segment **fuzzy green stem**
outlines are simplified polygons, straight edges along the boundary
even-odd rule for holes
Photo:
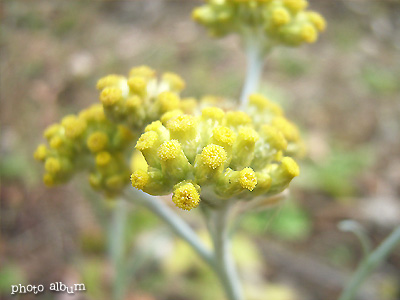
[[[152,212],[164,221],[175,233],[189,244],[205,262],[213,268],[215,264],[213,255],[211,251],[207,249],[198,237],[196,233],[192,230],[188,224],[184,221],[171,209],[160,199],[157,198],[140,191],[134,190],[133,192],[134,196],[134,200],[138,202],[146,207]]]
[[[122,199],[117,199],[116,202],[116,206],[113,211],[113,214],[110,228],[109,237],[109,252],[110,256],[114,269],[113,299],[118,300],[124,299],[126,286],[126,270],[124,262],[125,242],[125,234],[127,219],[128,210],[127,203]]]
[[[353,276],[349,283],[343,291],[339,299],[340,300],[352,300],[355,296],[360,287],[365,280],[379,264],[381,264],[391,252],[400,242],[400,225],[369,255],[364,259]]]
[[[228,228],[228,218],[231,206],[227,205],[215,211],[214,220],[214,233],[210,233],[213,239],[214,245],[216,263],[217,273],[225,290],[227,296],[229,300],[240,300],[244,299],[241,285],[235,265],[233,260]]]
[[[264,53],[261,48],[255,43],[248,43],[246,48],[247,66],[246,76],[242,91],[240,105],[241,109],[245,109],[247,105],[248,100],[248,96],[252,93],[257,92],[260,80],[263,67],[263,63]]]

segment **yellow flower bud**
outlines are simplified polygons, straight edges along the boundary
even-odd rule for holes
[[[46,159],[45,164],[45,169],[48,173],[53,174],[55,174],[61,171],[61,164],[60,160],[54,157],[50,157]]]
[[[180,91],[184,89],[185,87],[185,83],[183,79],[178,75],[174,73],[170,72],[163,73],[162,80],[168,83],[172,91]]]
[[[48,187],[53,187],[55,185],[55,181],[53,176],[52,175],[47,173],[48,174],[44,174],[43,179],[44,184]]]
[[[108,107],[116,105],[118,102],[122,100],[122,91],[120,88],[116,87],[107,87],[103,89],[100,95],[100,100],[104,106]]]
[[[52,137],[49,143],[50,147],[54,149],[60,149],[64,144],[64,143],[63,139],[59,136],[56,136]]]
[[[305,0],[283,0],[283,4],[289,9],[293,12],[296,13],[307,8],[308,4],[309,3]]]
[[[160,107],[161,113],[164,113],[171,110],[177,109],[179,106],[179,102],[180,100],[178,96],[174,93],[167,91],[165,91],[158,95],[158,100]]]
[[[101,152],[96,155],[96,165],[100,166],[101,167],[105,166],[110,163],[111,159],[111,156],[109,152],[105,151]]]
[[[290,14],[289,13],[286,9],[280,7],[273,10],[271,16],[271,21],[273,26],[281,26],[286,24],[290,22],[291,18]]]
[[[42,161],[44,161],[46,157],[48,151],[46,145],[42,144],[40,144],[37,148],[35,152],[34,151],[34,156],[35,160]]]
[[[213,144],[212,144],[203,148],[201,155],[202,162],[207,166],[212,169],[215,169],[221,166],[225,163],[227,159],[227,155],[226,152],[223,147]]]
[[[77,116],[73,115],[68,115],[62,119],[61,124],[64,128],[66,137],[73,139],[78,137],[82,135],[86,128],[86,124],[84,120],[78,118]]]
[[[313,11],[308,11],[307,14],[308,18],[311,22],[316,28],[317,30],[321,32],[325,30],[326,28],[326,22],[322,15],[318,13]]]
[[[240,171],[239,184],[245,189],[249,189],[247,190],[252,191],[255,187],[257,184],[257,178],[255,173],[252,168],[247,167]]]
[[[185,182],[185,181],[178,184],[174,187],[174,189],[172,199],[176,206],[184,210],[190,210],[197,207],[199,205],[200,201],[200,196],[198,191],[199,187],[197,185],[197,189],[196,186],[191,182]]]
[[[147,81],[141,77],[132,77],[128,79],[128,83],[127,81],[131,94],[132,93],[141,97],[145,97],[147,93]]]
[[[129,75],[130,77],[139,76],[149,79],[154,77],[155,75],[155,71],[147,66],[138,66],[140,67],[135,67],[131,69]]]
[[[302,40],[308,43],[313,43],[316,41],[317,37],[317,32],[313,25],[308,24],[304,24],[306,25],[303,25],[300,32],[300,36]]]
[[[107,148],[108,144],[108,137],[104,132],[98,131],[93,133],[92,133],[87,140],[87,146],[91,152],[95,152],[93,153],[99,152]]]
[[[46,130],[44,132],[44,136],[49,142],[61,129],[62,128],[60,124],[53,124],[46,128]]]
[[[142,170],[136,170],[131,176],[131,178],[132,186],[138,189],[143,190],[143,189],[147,184],[149,182],[149,178],[150,178],[147,172]]]
[[[106,76],[98,80],[96,87],[98,90],[102,90],[107,87],[117,87],[120,82],[122,78],[120,76],[113,74]]]

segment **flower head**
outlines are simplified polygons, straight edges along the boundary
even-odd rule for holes
[[[196,108],[196,102],[181,101],[179,94],[185,86],[185,83],[181,77],[175,73],[169,72],[163,74],[159,80],[155,71],[147,66],[139,66],[131,69],[128,77],[117,75],[109,75],[102,78],[97,82],[97,87],[100,92],[100,99],[107,117],[112,121],[119,124],[123,124],[137,132],[142,132],[145,126],[153,121],[158,119],[165,113],[169,111],[182,108],[185,112],[190,113]]]
[[[180,114],[166,118],[164,123],[157,121],[146,127],[146,131],[138,141],[136,148],[140,150],[147,161],[148,171],[136,171],[131,177],[133,186],[153,195],[163,195],[173,193],[173,202],[179,207],[185,210],[189,210],[198,206],[202,197],[204,201],[215,201],[214,205],[226,198],[237,199],[250,199],[258,195],[272,195],[283,191],[294,177],[299,175],[297,163],[288,155],[287,148],[289,144],[297,141],[294,134],[289,130],[294,130],[284,116],[281,110],[260,95],[255,104],[265,117],[263,121],[256,118],[257,122],[253,122],[251,116],[256,113],[250,103],[249,109],[250,113],[235,111],[226,113],[221,109],[214,107],[205,108],[200,115],[194,116]],[[283,127],[281,118],[287,122]]]
[[[224,36],[230,33],[238,33],[246,40],[256,37],[257,41],[263,43],[265,47],[278,44],[289,46],[296,46],[306,43],[312,43],[316,41],[319,32],[324,31],[326,26],[325,20],[319,13],[306,10],[308,3],[306,0],[207,0],[205,5],[195,8],[192,14],[193,19],[207,28],[211,35],[216,36]]]

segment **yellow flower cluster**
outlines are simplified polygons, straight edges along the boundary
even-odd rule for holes
[[[97,84],[97,89],[100,90],[100,100],[103,105],[107,118],[116,123],[120,124],[124,124],[135,131],[142,132],[145,126],[151,122],[160,118],[162,114],[172,110],[181,110],[186,113],[190,113],[196,108],[196,101],[192,98],[184,99],[180,99],[179,94],[185,87],[185,83],[181,77],[174,73],[168,72],[162,74],[160,81],[157,79],[156,72],[152,69],[146,66],[140,66],[131,69],[128,78],[120,75],[109,75],[100,79]]]
[[[44,163],[45,173],[43,178],[44,182],[47,186],[52,186],[66,182],[79,171],[90,170],[89,181],[92,187],[105,193],[110,196],[117,194],[129,183],[129,159],[131,155],[131,148],[134,141],[135,137],[129,129],[121,125],[116,125],[107,120],[103,108],[101,104],[96,104],[82,111],[77,115],[69,115],[63,118],[60,123],[53,124],[45,130],[44,135],[48,142],[48,146],[44,144],[39,145],[34,154],[35,159]]]
[[[261,96],[254,94],[250,98],[249,114],[239,111],[232,111],[226,112],[219,108],[213,107],[204,108],[199,116],[166,113],[161,119],[148,125],[136,144],[136,148],[141,151],[147,162],[148,166],[147,171],[139,170],[130,175],[133,187],[140,189],[147,193],[154,195],[165,195],[173,192],[172,200],[180,209],[191,210],[199,205],[200,199],[210,205],[219,205],[223,199],[252,199],[259,195],[274,195],[284,190],[293,178],[299,174],[299,168],[295,161],[288,154],[288,145],[295,145],[299,140],[298,129],[284,117],[279,107]],[[263,108],[259,120],[252,121],[251,115],[255,115],[254,107]],[[266,119],[261,120],[261,115]]]
[[[306,43],[312,43],[316,41],[319,32],[324,31],[326,24],[325,19],[317,12],[306,10],[308,3],[306,0],[207,0],[206,4],[195,9],[192,14],[194,20],[204,25],[213,36],[224,36],[230,33],[238,33],[246,39],[255,37],[258,41],[262,41],[269,46],[277,44],[281,44],[289,46],[296,46]]]

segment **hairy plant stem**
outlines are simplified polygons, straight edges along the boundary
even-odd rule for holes
[[[228,225],[229,221],[230,205],[228,204],[220,208],[213,212],[213,223],[212,229],[215,231],[210,233],[213,240],[217,272],[229,300],[243,300],[243,293],[238,275],[232,255],[231,246],[231,241],[229,235]]]
[[[377,248],[366,257],[363,260],[357,269],[349,283],[345,288],[340,296],[339,300],[351,300],[355,297],[357,292],[362,284],[365,280],[380,263],[382,263],[395,247],[400,244],[400,226],[393,230],[393,231]]]
[[[263,67],[263,60],[265,52],[262,49],[257,43],[253,42],[248,42],[246,47],[247,67],[246,75],[244,83],[240,100],[240,106],[242,110],[246,108],[248,100],[248,96],[252,93],[257,91],[259,84]]]
[[[191,227],[160,199],[157,198],[140,191],[135,190],[133,191],[134,197],[134,201],[139,203],[143,205],[160,218],[180,237],[186,241],[197,253],[204,261],[214,269],[215,267],[215,260],[213,255],[211,251],[205,247],[205,246]]]
[[[124,299],[127,285],[126,280],[127,271],[125,267],[125,233],[127,221],[128,210],[127,203],[122,199],[117,199],[113,212],[109,234],[109,254],[113,265],[114,271],[113,298],[115,300],[120,300]]]

